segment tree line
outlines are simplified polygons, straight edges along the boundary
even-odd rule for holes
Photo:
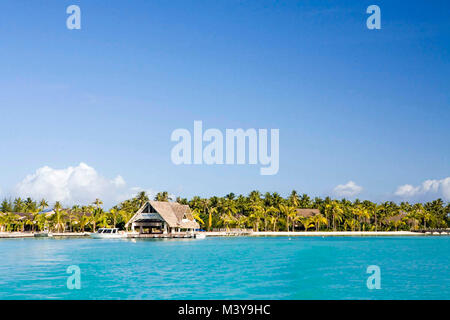
[[[258,191],[252,191],[247,196],[230,193],[223,197],[204,198],[195,196],[189,200],[185,198],[172,199],[168,192],[160,192],[153,199],[159,201],[173,201],[189,205],[194,216],[203,230],[238,228],[250,228],[256,231],[386,231],[448,228],[450,224],[450,204],[440,199],[424,203],[414,203],[402,202],[398,204],[391,201],[376,203],[369,201],[323,198],[317,197],[313,199],[306,194],[299,195],[294,189],[286,199],[275,192],[262,194]],[[125,230],[125,224],[141,206],[150,199],[145,192],[140,192],[134,197],[124,201],[107,210],[103,209],[103,202],[99,199],[86,206],[75,205],[64,209],[60,202],[54,203],[50,211],[49,203],[44,199],[37,201],[30,198],[25,199],[17,198],[13,200],[4,199],[0,206],[0,232],[22,231],[82,232],[87,231],[94,232],[100,227],[116,227]],[[302,208],[317,209],[319,213],[309,216],[303,216],[296,210]]]

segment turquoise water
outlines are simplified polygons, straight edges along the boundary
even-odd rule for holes
[[[450,299],[450,237],[434,237],[246,237],[173,240],[136,240],[56,239],[0,239],[0,299]],[[366,283],[368,276],[366,270],[369,265],[379,265],[381,272],[381,289],[368,290]],[[68,290],[67,279],[71,275],[65,272],[70,265],[77,265],[80,269],[81,289]]]

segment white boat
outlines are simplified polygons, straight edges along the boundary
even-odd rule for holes
[[[34,234],[34,237],[53,237],[53,234],[48,232],[49,231],[46,231],[42,232],[38,232]]]
[[[195,236],[196,239],[205,239],[206,237],[207,236],[203,233],[196,233]]]
[[[91,233],[90,236],[91,238],[100,239],[109,239],[126,238],[127,234],[124,232],[119,232],[119,228],[99,228],[96,233]]]

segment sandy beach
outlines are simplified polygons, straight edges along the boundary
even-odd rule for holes
[[[430,233],[432,232],[423,233],[419,232],[403,231],[340,231],[310,231],[306,232],[302,231],[298,232],[287,232],[283,231],[275,232],[271,231],[257,232],[251,232],[241,233],[232,231],[228,232],[223,231],[219,232],[205,232],[205,235],[210,237],[221,236],[318,236],[322,237],[327,236],[412,236],[435,235],[440,235],[436,232]],[[442,233],[442,235],[448,235],[448,233]]]
[[[341,236],[409,236],[442,235],[449,235],[450,231],[441,233],[435,232],[430,232],[424,233],[420,232],[400,231],[328,231],[288,232],[283,231],[277,232],[270,231],[252,232],[247,231],[243,232],[229,231],[230,232],[222,231],[215,232],[200,232],[208,237],[218,237],[241,236],[250,236],[254,237],[263,236],[293,236],[297,237],[302,236],[312,237]],[[23,238],[34,237],[34,233],[24,232],[0,232],[0,238]],[[84,237],[89,236],[90,233],[86,232],[82,233],[67,232],[65,233],[53,233],[52,236],[57,237]]]
[[[270,232],[253,232],[250,236],[415,236],[424,235],[426,234],[416,232],[404,231],[376,231],[378,232],[372,231],[328,231],[322,232],[318,231],[318,232],[313,231],[301,232]]]

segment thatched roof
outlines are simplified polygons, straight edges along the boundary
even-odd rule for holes
[[[403,218],[407,216],[407,213],[403,211],[400,211],[399,214],[391,217],[386,218],[386,220],[388,223],[393,222],[398,222],[402,220]]]
[[[190,228],[197,229],[200,227],[193,217],[188,205],[183,205],[176,202],[148,201],[143,205],[127,223],[126,226],[128,226],[132,223],[141,219],[145,219],[145,215],[149,213],[153,207],[156,212],[151,214],[155,214],[165,221],[171,228]]]
[[[20,217],[18,218],[21,220],[27,219],[26,218],[30,219],[32,218],[32,214],[30,213],[16,212],[11,213]]]
[[[36,215],[44,215],[48,218],[52,216],[54,213],[54,211],[50,211],[46,212],[33,213],[21,212],[13,212],[11,213],[19,216],[19,219],[23,220],[26,218],[31,219]],[[79,218],[84,215],[89,216],[90,216],[93,214],[89,212],[74,212],[70,209],[68,209],[63,211],[64,215],[68,216],[67,215],[73,212],[74,215],[78,217]]]
[[[180,205],[180,204],[173,206],[172,204],[171,207],[178,221],[180,221],[184,218],[185,214],[189,209],[190,212],[189,206],[187,205]]]
[[[297,216],[308,218],[320,214],[320,210],[318,209],[312,209],[308,208],[306,209],[296,209],[297,213]]]

